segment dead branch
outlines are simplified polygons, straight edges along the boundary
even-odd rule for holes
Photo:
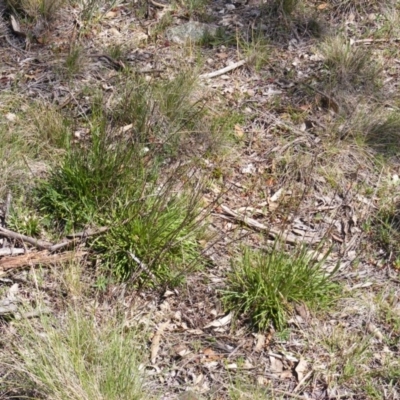
[[[165,4],[164,4],[157,2],[153,0],[150,0],[150,3],[157,7],[162,8],[167,8],[171,5]]]
[[[28,243],[37,248],[41,250],[46,249],[47,249],[53,245],[53,244],[48,242],[37,239],[24,235],[17,233],[2,227],[0,227],[0,236],[6,237],[10,239],[20,240],[24,243]]]
[[[59,263],[73,260],[81,258],[88,254],[87,252],[83,251],[70,251],[60,254],[51,254],[47,251],[42,251],[40,252],[30,253],[17,257],[3,257],[0,261],[0,271],[7,271],[18,268],[29,266],[42,265],[47,266]]]
[[[100,228],[88,229],[83,231],[70,234],[66,236],[68,239],[83,238],[91,236],[94,236],[105,232],[109,230],[111,228],[107,227],[98,227]]]
[[[140,273],[142,271],[144,271],[155,283],[157,280],[157,278],[155,276],[143,262],[131,252],[128,252],[129,256],[139,265],[139,269],[137,273],[135,275],[133,279],[134,281]]]
[[[272,227],[268,227],[254,219],[240,214],[234,211],[229,209],[227,206],[221,205],[221,207],[225,214],[243,223],[249,227],[255,230],[265,232],[275,239],[281,239],[286,242],[292,244],[297,244],[306,242],[311,243],[316,243],[321,240],[317,237],[312,238],[303,236],[304,237],[297,236],[289,232],[282,231],[278,229]]]
[[[53,253],[60,250],[73,247],[74,246],[79,243],[81,243],[81,240],[78,238],[70,240],[69,240],[62,242],[59,243],[49,247],[48,250],[49,252]]]
[[[378,38],[376,39],[360,39],[352,41],[352,44],[367,44],[380,43],[395,42],[399,42],[400,40],[400,38],[386,38],[388,39],[382,38]]]
[[[233,70],[237,68],[242,66],[248,62],[249,61],[245,59],[240,61],[239,61],[228,66],[219,70],[213,72],[200,75],[200,78],[203,79],[213,78],[224,74]]]

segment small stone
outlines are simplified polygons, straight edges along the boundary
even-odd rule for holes
[[[208,24],[206,24],[194,21],[188,21],[190,22],[174,27],[170,28],[166,31],[166,35],[167,39],[178,44],[193,43],[198,43],[203,39],[205,35],[215,36],[218,27]]]

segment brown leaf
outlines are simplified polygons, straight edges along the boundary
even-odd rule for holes
[[[261,334],[257,334],[256,337],[257,342],[256,343],[254,350],[256,352],[261,352],[264,348],[266,342],[266,338],[265,335]]]
[[[169,324],[169,322],[164,322],[166,323],[161,324],[153,338],[151,346],[151,362],[154,364],[156,360],[160,346],[160,340],[163,333],[166,328]]]
[[[300,358],[300,360],[295,369],[297,376],[297,378],[299,382],[302,381],[303,378],[305,374],[305,372],[308,368],[308,364],[305,360],[304,358]]]
[[[320,3],[322,4],[318,5],[317,9],[319,10],[323,10],[327,8],[328,7],[328,3]]]
[[[235,130],[235,134],[237,138],[242,138],[244,135],[244,131],[242,127],[240,125],[236,124],[234,128]]]
[[[268,358],[270,359],[271,371],[274,373],[282,373],[283,371],[283,365],[282,361],[275,357],[271,356]]]

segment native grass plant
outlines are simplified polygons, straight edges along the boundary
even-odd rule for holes
[[[72,44],[66,57],[60,69],[61,74],[68,79],[72,78],[81,72],[83,67],[84,59],[82,49],[79,45]]]
[[[38,321],[22,319],[14,325],[15,333],[10,351],[4,353],[0,360],[1,369],[8,372],[1,383],[2,391],[7,389],[10,394],[30,393],[30,397],[56,400],[131,399],[152,398],[143,392],[142,381],[139,365],[143,358],[143,350],[145,342],[145,328],[125,328],[123,322],[114,315],[109,315],[103,319],[97,318],[93,312],[88,311],[88,315],[71,307],[64,318],[58,320],[52,317],[41,316]]]
[[[79,13],[81,20],[89,24],[93,22],[97,22],[109,11],[117,4],[117,0],[69,0],[79,11]]]
[[[41,105],[35,105],[30,112],[33,114],[33,118],[35,138],[35,142],[41,143],[40,153],[41,153],[47,156],[59,153],[62,153],[66,146],[71,133],[71,128],[73,125],[72,120],[59,112],[55,107]]]
[[[201,15],[205,13],[208,3],[209,5],[209,0],[182,0],[178,2],[177,3],[181,6],[182,6],[186,9],[190,16]]]
[[[164,185],[157,183],[159,171],[156,166],[145,163],[143,155],[137,154],[133,144],[121,143],[113,147],[105,138],[96,138],[93,134],[93,145],[88,149],[78,148],[70,151],[59,168],[55,169],[48,180],[39,187],[38,193],[42,210],[53,217],[66,232],[92,225],[111,227],[107,233],[94,241],[93,248],[98,251],[103,262],[118,278],[127,279],[136,271],[154,283],[154,276],[164,282],[175,283],[177,278],[176,273],[180,266],[189,264],[199,256],[195,239],[196,233],[201,224],[197,222],[199,190],[189,194],[177,192],[177,182],[183,173],[174,168],[169,179]]]
[[[343,14],[352,12],[355,13],[361,13],[367,15],[372,12],[384,7],[388,7],[395,3],[393,0],[330,0],[330,9],[336,14]]]
[[[109,117],[114,125],[123,128],[130,125],[131,136],[137,141],[144,144],[151,150],[155,150],[159,156],[175,158],[179,155],[188,154],[192,156],[201,155],[209,151],[218,152],[219,148],[226,141],[225,130],[219,129],[221,124],[215,124],[215,118],[210,118],[206,109],[206,98],[198,89],[195,75],[189,71],[177,74],[173,79],[158,83],[152,84],[139,79],[124,85],[118,98],[112,106]]]
[[[37,212],[27,205],[23,196],[19,199],[13,199],[13,205],[9,212],[7,224],[8,228],[17,232],[21,234],[26,235],[33,237],[39,237],[42,232],[42,221],[40,217]]]
[[[33,115],[38,115],[39,111],[37,105],[30,104],[26,99],[13,93],[7,93],[5,90],[0,97],[0,111],[3,116],[0,120],[0,157],[1,163],[0,196],[0,201],[4,201],[9,193],[17,197],[31,184],[32,175],[38,174],[45,169],[43,153],[47,153],[43,149],[44,142],[42,138],[38,140],[35,129],[32,123]]]
[[[324,62],[328,73],[327,79],[331,87],[339,86],[340,88],[352,91],[366,90],[369,89],[376,90],[380,87],[379,73],[381,69],[380,65],[374,60],[370,51],[363,47],[352,45],[349,40],[341,36],[334,36],[326,39],[320,46],[320,50],[324,58]]]
[[[332,303],[340,292],[340,286],[331,279],[335,271],[328,273],[322,269],[324,259],[318,262],[313,260],[304,247],[297,249],[291,256],[276,246],[270,253],[245,249],[241,257],[232,262],[232,269],[227,278],[227,288],[222,291],[223,300],[227,310],[234,311],[237,315],[242,314],[250,319],[254,326],[262,330],[267,328],[271,323],[279,330],[283,329],[295,303],[305,303],[310,307],[319,307],[326,306]]]
[[[65,0],[6,0],[9,7],[14,10],[35,20],[43,19],[47,21],[51,21],[59,10],[65,3]]]
[[[253,65],[256,71],[260,71],[267,63],[270,57],[271,51],[271,47],[268,41],[262,33],[251,30],[247,34],[242,36],[242,38],[238,40],[238,46],[240,50],[243,54],[246,59],[249,60],[250,64]]]
[[[203,231],[205,218],[199,219],[202,188],[201,178],[197,178],[193,172],[193,161],[175,159],[171,164],[171,157],[180,153],[180,140],[185,143],[188,125],[192,128],[199,123],[201,115],[195,104],[192,111],[189,105],[189,90],[185,94],[184,85],[170,83],[153,88],[140,84],[134,88],[128,85],[114,108],[107,110],[103,107],[102,99],[98,97],[93,102],[91,120],[87,122],[90,130],[89,140],[77,142],[71,139],[67,147],[65,156],[53,169],[49,177],[39,184],[36,191],[39,210],[53,222],[53,229],[63,233],[84,229],[89,226],[107,226],[110,230],[91,242],[92,248],[97,251],[104,267],[119,279],[135,278],[136,282],[155,284],[163,283],[176,284],[182,280],[189,266],[195,267],[201,265],[196,237]]]
[[[265,3],[264,8],[265,7],[264,11],[268,13],[270,16],[275,15],[282,14],[286,17],[288,17],[292,15],[296,10],[298,6],[301,2],[301,0],[272,0],[272,1]]]
[[[389,159],[396,156],[400,150],[400,113],[396,110],[388,110],[384,107],[365,104],[360,101],[350,118],[339,119],[337,131],[340,139],[349,138],[358,142],[362,145],[371,147],[375,153],[383,156]]]
[[[392,204],[388,204],[382,207],[376,215],[372,217],[367,225],[367,231],[378,245],[384,250],[385,255],[388,259],[396,268],[400,268],[400,207],[398,203],[393,202]]]

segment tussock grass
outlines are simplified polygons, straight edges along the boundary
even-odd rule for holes
[[[320,46],[320,50],[324,58],[325,65],[328,73],[327,80],[332,88],[337,86],[347,91],[372,90],[376,91],[380,87],[379,73],[381,68],[374,59],[371,52],[366,48],[350,44],[349,40],[341,36],[334,36],[326,39]]]
[[[242,313],[249,318],[258,329],[266,329],[271,323],[280,330],[285,327],[288,315],[291,313],[292,307],[295,303],[306,303],[311,307],[327,305],[332,303],[339,291],[339,286],[331,280],[334,273],[328,274],[322,269],[323,261],[313,262],[305,249],[299,249],[291,255],[275,247],[269,254],[261,251],[255,251],[245,250],[242,257],[232,262],[232,272],[227,275],[227,288],[222,291],[224,304],[228,310],[232,310],[238,314]]]
[[[384,251],[388,261],[398,268],[400,265],[400,205],[398,201],[384,205],[378,212],[378,213],[370,218],[369,225],[367,230],[374,240]]]
[[[15,335],[12,341],[12,354],[5,353],[1,358],[2,369],[9,373],[2,383],[2,390],[8,389],[11,395],[17,395],[21,392],[26,393],[34,393],[34,398],[43,398],[56,400],[129,399],[151,398],[150,394],[144,396],[139,365],[143,358],[143,350],[145,330],[141,327],[125,329],[123,321],[109,314],[103,321],[96,317],[94,313],[89,311],[87,315],[82,311],[71,308],[62,320],[42,316],[38,321],[30,320],[22,320],[15,324]]]
[[[120,279],[134,278],[137,282],[157,285],[161,283],[174,285],[180,282],[191,267],[196,268],[202,264],[196,239],[204,229],[207,211],[201,211],[200,204],[203,184],[200,178],[195,177],[196,163],[187,161],[181,155],[185,147],[198,141],[198,136],[203,130],[202,122],[206,121],[201,100],[198,100],[194,91],[195,81],[191,75],[179,75],[173,80],[152,86],[140,79],[129,82],[108,110],[101,96],[94,96],[90,118],[86,122],[90,131],[85,140],[77,141],[67,132],[65,155],[55,165],[48,177],[40,182],[36,189],[37,206],[49,221],[53,221],[52,232],[65,233],[91,226],[108,226],[110,230],[90,243],[100,257],[104,269]]]
[[[243,54],[245,58],[249,60],[251,65],[253,65],[256,71],[260,71],[262,67],[266,65],[270,57],[271,50],[271,46],[267,39],[259,32],[254,32],[253,30],[246,35],[243,35],[243,39],[239,41],[238,46]]]
[[[363,104],[360,100],[360,103],[352,114],[350,118],[346,118],[341,121],[337,131],[340,139],[348,138],[352,140],[357,141],[362,145],[370,146],[376,153],[389,159],[397,155],[400,150],[400,115],[398,110],[388,110],[387,108],[370,104]]]
[[[55,17],[57,13],[60,9],[66,2],[65,0],[6,0],[10,8],[15,10],[18,12],[23,14],[36,20],[43,19],[47,21],[51,21]]]
[[[33,121],[33,117],[38,111],[38,107],[33,105],[31,106],[21,97],[11,92],[1,92],[0,111],[3,116],[0,121],[0,158],[2,163],[1,167],[2,175],[0,181],[0,199],[5,200],[8,192],[18,196],[30,185],[32,176],[40,167],[40,163],[45,157],[46,151],[42,153],[43,147],[43,141],[37,138]]]
[[[381,1],[375,0],[330,0],[330,6],[335,13],[345,13],[356,12],[360,13],[365,14],[378,10],[383,7],[387,7],[392,5],[394,3],[393,0],[385,0]]]

